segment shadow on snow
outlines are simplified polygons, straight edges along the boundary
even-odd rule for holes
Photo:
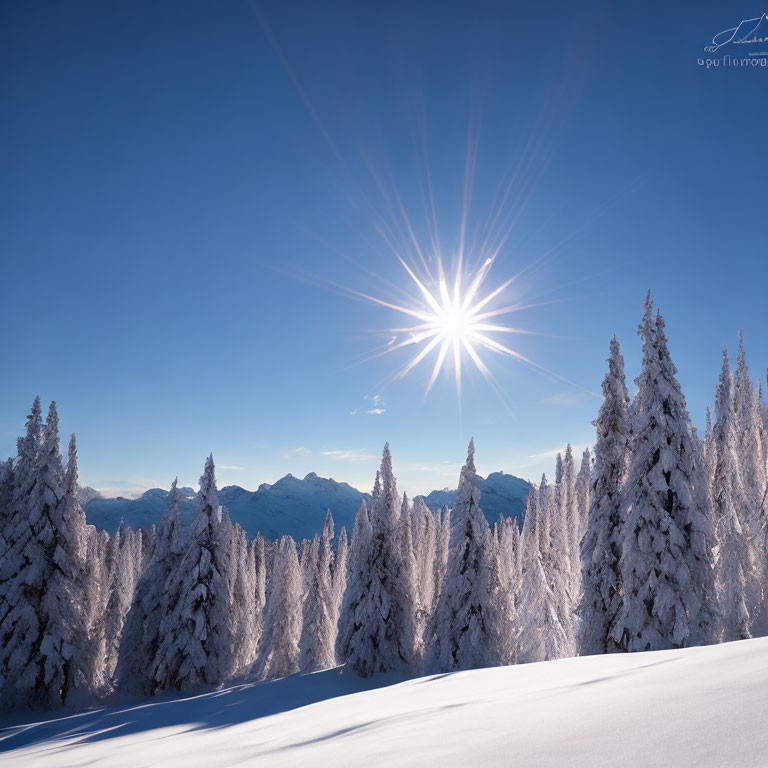
[[[192,695],[163,696],[150,699],[117,699],[114,705],[78,713],[55,716],[34,720],[34,713],[19,713],[0,719],[0,753],[39,745],[47,751],[58,742],[66,741],[67,745],[91,742],[171,727],[189,731],[220,728],[254,720],[341,696],[391,685],[406,678],[380,674],[372,678],[364,679],[341,667],[311,674],[291,676],[277,680],[236,685],[218,690]]]

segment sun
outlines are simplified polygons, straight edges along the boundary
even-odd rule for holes
[[[532,332],[502,324],[497,318],[525,309],[522,305],[509,305],[492,309],[492,303],[501,297],[514,278],[492,287],[487,286],[487,279],[496,255],[486,257],[474,272],[464,273],[460,258],[451,276],[447,274],[441,257],[437,255],[432,261],[436,266],[436,275],[428,270],[426,276],[421,276],[399,256],[397,258],[410,278],[414,296],[408,303],[398,304],[366,294],[355,292],[361,297],[399,312],[418,321],[411,326],[383,329],[389,334],[394,334],[385,348],[373,356],[380,356],[407,347],[418,347],[418,351],[395,375],[395,379],[402,379],[428,357],[434,357],[425,395],[429,393],[443,369],[452,368],[458,394],[461,394],[462,368],[465,360],[470,360],[488,382],[495,386],[491,373],[480,352],[486,350],[535,367],[539,366],[495,337],[499,334],[527,334]]]

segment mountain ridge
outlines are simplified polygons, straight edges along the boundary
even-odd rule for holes
[[[310,472],[300,479],[290,473],[271,484],[262,482],[254,492],[237,485],[224,486],[219,491],[219,503],[227,509],[233,522],[238,522],[252,539],[259,530],[268,540],[287,534],[298,540],[311,537],[321,531],[327,509],[331,510],[338,531],[344,525],[351,534],[354,517],[364,497],[368,503],[372,497],[348,484]],[[169,491],[152,487],[136,498],[106,497],[94,489],[86,487],[81,489],[81,500],[89,523],[113,533],[122,521],[134,528],[148,528],[159,520],[167,505]],[[516,517],[522,524],[525,502],[530,485],[524,479],[496,471],[486,478],[478,477],[481,507],[491,524],[502,515]],[[433,491],[422,497],[431,510],[453,506],[457,492],[448,488]],[[183,524],[191,522],[196,510],[196,493],[191,487],[178,488],[180,495],[180,513]]]

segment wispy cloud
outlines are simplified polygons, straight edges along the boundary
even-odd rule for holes
[[[359,449],[349,449],[343,450],[322,451],[322,455],[331,457],[342,461],[355,462],[366,462],[377,459],[376,456],[366,453]]]
[[[381,415],[387,412],[381,394],[375,394],[371,396],[367,395],[362,399],[369,402],[361,408],[356,408],[349,412],[349,415],[357,415],[361,414],[372,415]]]
[[[243,471],[244,467],[232,465],[224,465],[220,464],[215,467],[220,470],[235,471]]]

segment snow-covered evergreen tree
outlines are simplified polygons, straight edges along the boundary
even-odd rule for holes
[[[412,662],[415,644],[415,622],[413,598],[407,587],[407,577],[403,572],[403,555],[399,550],[398,522],[400,501],[398,497],[388,444],[386,443],[374,490],[370,519],[370,533],[361,562],[356,561],[350,573],[349,600],[345,597],[346,617],[338,648],[340,660],[344,660],[362,676],[405,668]]]
[[[752,563],[746,576],[747,604],[753,617],[761,631],[768,630],[766,599],[768,592],[768,564],[765,553],[765,538],[768,531],[768,510],[766,504],[767,485],[766,481],[765,426],[762,416],[760,399],[750,378],[743,345],[743,336],[740,330],[737,363],[733,378],[733,407],[735,422],[735,446],[744,503],[737,505],[736,509],[742,531],[747,541],[747,555]]]
[[[262,679],[280,678],[299,671],[299,645],[302,628],[302,609],[301,605],[302,589],[300,567],[295,543],[289,535],[280,538],[273,568],[271,588],[265,612],[264,625],[257,665],[257,678]]]
[[[363,629],[370,621],[368,613],[373,607],[369,598],[371,577],[369,565],[371,557],[372,531],[366,500],[363,498],[355,518],[351,543],[349,550],[347,581],[341,608],[337,641],[337,658],[342,662],[349,661],[355,668],[362,667],[367,674],[372,674],[368,660],[373,658],[374,651],[370,637]]]
[[[267,575],[267,562],[265,540],[259,532],[251,544],[254,573],[255,601],[254,609],[255,613],[253,630],[254,634],[254,643],[258,656],[258,650],[263,632],[264,612],[266,601]]]
[[[543,567],[557,616],[557,626],[565,636],[565,643],[559,636],[554,638],[552,648],[560,658],[575,655],[575,634],[574,607],[570,567],[571,559],[568,555],[571,540],[564,502],[564,465],[561,457],[558,453],[556,464],[556,480],[553,486],[549,485],[544,475],[538,489],[537,513],[540,529],[539,535]]]
[[[412,508],[412,517],[416,534],[414,538],[415,564],[416,612],[416,635],[423,647],[425,633],[436,605],[438,590],[436,580],[437,570],[436,563],[440,526],[439,513],[437,517],[427,506],[422,497],[415,497]]]
[[[592,463],[589,448],[585,448],[576,480],[576,494],[579,522],[579,538],[578,543],[580,552],[581,541],[586,531],[590,504],[591,492],[591,479]]]
[[[105,662],[105,673],[107,681],[112,681],[117,666],[125,621],[132,604],[141,566],[141,532],[135,532],[121,520],[120,526],[110,541],[108,551],[108,559],[110,579],[110,592],[104,618],[106,647]]]
[[[609,367],[602,384],[604,400],[597,418],[593,423],[596,429],[595,464],[591,486],[591,499],[586,533],[581,543],[582,577],[582,595],[579,610],[580,619],[579,643],[580,653],[586,655],[617,651],[618,647],[612,637],[613,626],[620,608],[621,580],[620,560],[623,531],[623,516],[621,500],[621,490],[626,477],[630,434],[629,399],[625,381],[624,362],[615,335],[610,345]]]
[[[231,647],[226,678],[252,666],[256,659],[258,634],[257,625],[262,620],[257,614],[257,590],[254,551],[249,547],[245,530],[239,524],[230,522],[228,531],[230,567],[229,566],[230,594]]]
[[[737,427],[735,431],[736,449],[742,483],[749,505],[742,516],[742,522],[751,535],[758,533],[764,526],[765,518],[760,509],[760,504],[766,485],[766,457],[763,450],[763,425],[757,393],[749,375],[743,343],[743,335],[740,330],[737,364],[733,377],[733,408]]]
[[[462,469],[455,504],[451,512],[450,535],[446,573],[436,611],[428,668],[437,671],[447,671],[505,664],[511,661],[511,629],[504,624],[511,619],[511,606],[502,601],[509,598],[509,592],[501,582],[501,571],[495,538],[491,536],[487,521],[480,508],[474,459],[474,444],[471,439],[465,464]]]
[[[532,486],[527,499],[521,545],[522,554],[520,591],[517,605],[514,638],[516,661],[523,663],[535,662],[567,656],[571,651],[570,641],[560,621],[557,604],[544,568],[543,546],[546,526],[546,510],[552,506],[547,488]]]
[[[105,617],[110,594],[110,575],[108,559],[108,552],[110,545],[110,536],[106,531],[98,530],[92,526],[87,526],[86,540],[85,588],[84,607],[86,618],[86,634],[91,678],[96,695],[109,691],[109,683],[106,673],[106,634]]]
[[[228,552],[224,551],[218,530],[221,520],[215,478],[214,458],[209,455],[200,482],[197,512],[191,528],[189,542],[185,552],[167,580],[168,608],[160,626],[161,642],[155,658],[155,690],[175,689],[188,690],[217,685],[223,681],[228,668],[227,654],[231,646],[230,558]]]
[[[342,526],[339,536],[333,564],[332,584],[333,600],[334,653],[334,659],[336,656],[336,648],[338,637],[341,611],[347,583],[349,548],[348,537],[346,528]]]
[[[36,467],[42,434],[42,418],[40,398],[36,396],[26,422],[26,432],[24,437],[18,439],[18,453],[14,467],[9,507],[5,519],[4,526],[2,559],[0,559],[0,628],[4,625],[10,611],[16,607],[19,600],[23,598],[18,586],[24,582],[23,572],[29,564],[23,552],[32,545],[32,529],[29,520],[32,501],[31,497],[36,479]],[[19,605],[18,611],[24,613],[25,609]],[[0,654],[0,666],[3,658]],[[4,649],[0,648],[1,655]]]
[[[333,581],[333,559],[332,542],[334,535],[334,525],[330,510],[328,510],[322,533],[310,542],[310,552],[304,577],[305,589],[303,608],[303,624],[300,645],[300,667],[302,671],[309,672],[329,668],[335,665],[335,648],[336,634]]]
[[[499,521],[499,542],[502,567],[506,582],[511,593],[515,595],[519,586],[519,576],[518,567],[519,561],[520,531],[515,517],[501,517]]]
[[[184,541],[180,525],[178,479],[175,478],[171,487],[168,506],[155,530],[155,545],[152,560],[138,582],[133,602],[124,624],[116,673],[118,686],[122,691],[143,695],[151,695],[155,688],[155,658],[161,641],[160,628],[162,620],[168,609],[167,581],[184,553]]]
[[[711,489],[714,518],[719,542],[716,574],[721,608],[723,637],[726,641],[750,638],[751,621],[747,598],[749,579],[752,574],[751,542],[743,533],[737,510],[746,504],[737,454],[738,447],[736,422],[731,391],[731,378],[727,351],[724,347],[722,368],[716,394],[716,422],[712,434],[713,454],[713,467]]]
[[[570,443],[566,447],[565,458],[563,464],[562,495],[563,515],[567,540],[568,575],[568,592],[572,606],[579,599],[581,577],[579,548],[581,523],[576,492],[576,479],[575,466],[572,447]]]
[[[0,706],[5,709],[24,707],[51,707],[84,703],[90,695],[90,688],[84,596],[86,525],[77,497],[76,443],[71,442],[67,472],[63,470],[59,448],[58,417],[55,403],[51,403],[46,423],[42,429],[40,402],[36,397],[27,425],[27,436],[19,442],[20,454],[17,460],[15,489],[11,512],[6,521],[6,545],[0,573]]]
[[[624,502],[625,514],[621,567],[623,584],[622,603],[612,636],[624,651],[639,651],[695,645],[710,642],[717,630],[717,607],[714,587],[711,514],[698,443],[692,429],[685,403],[667,347],[663,320],[659,312],[653,322],[650,295],[646,302],[646,312],[639,329],[643,344],[642,374],[635,380],[639,388],[633,414],[630,462]]]

